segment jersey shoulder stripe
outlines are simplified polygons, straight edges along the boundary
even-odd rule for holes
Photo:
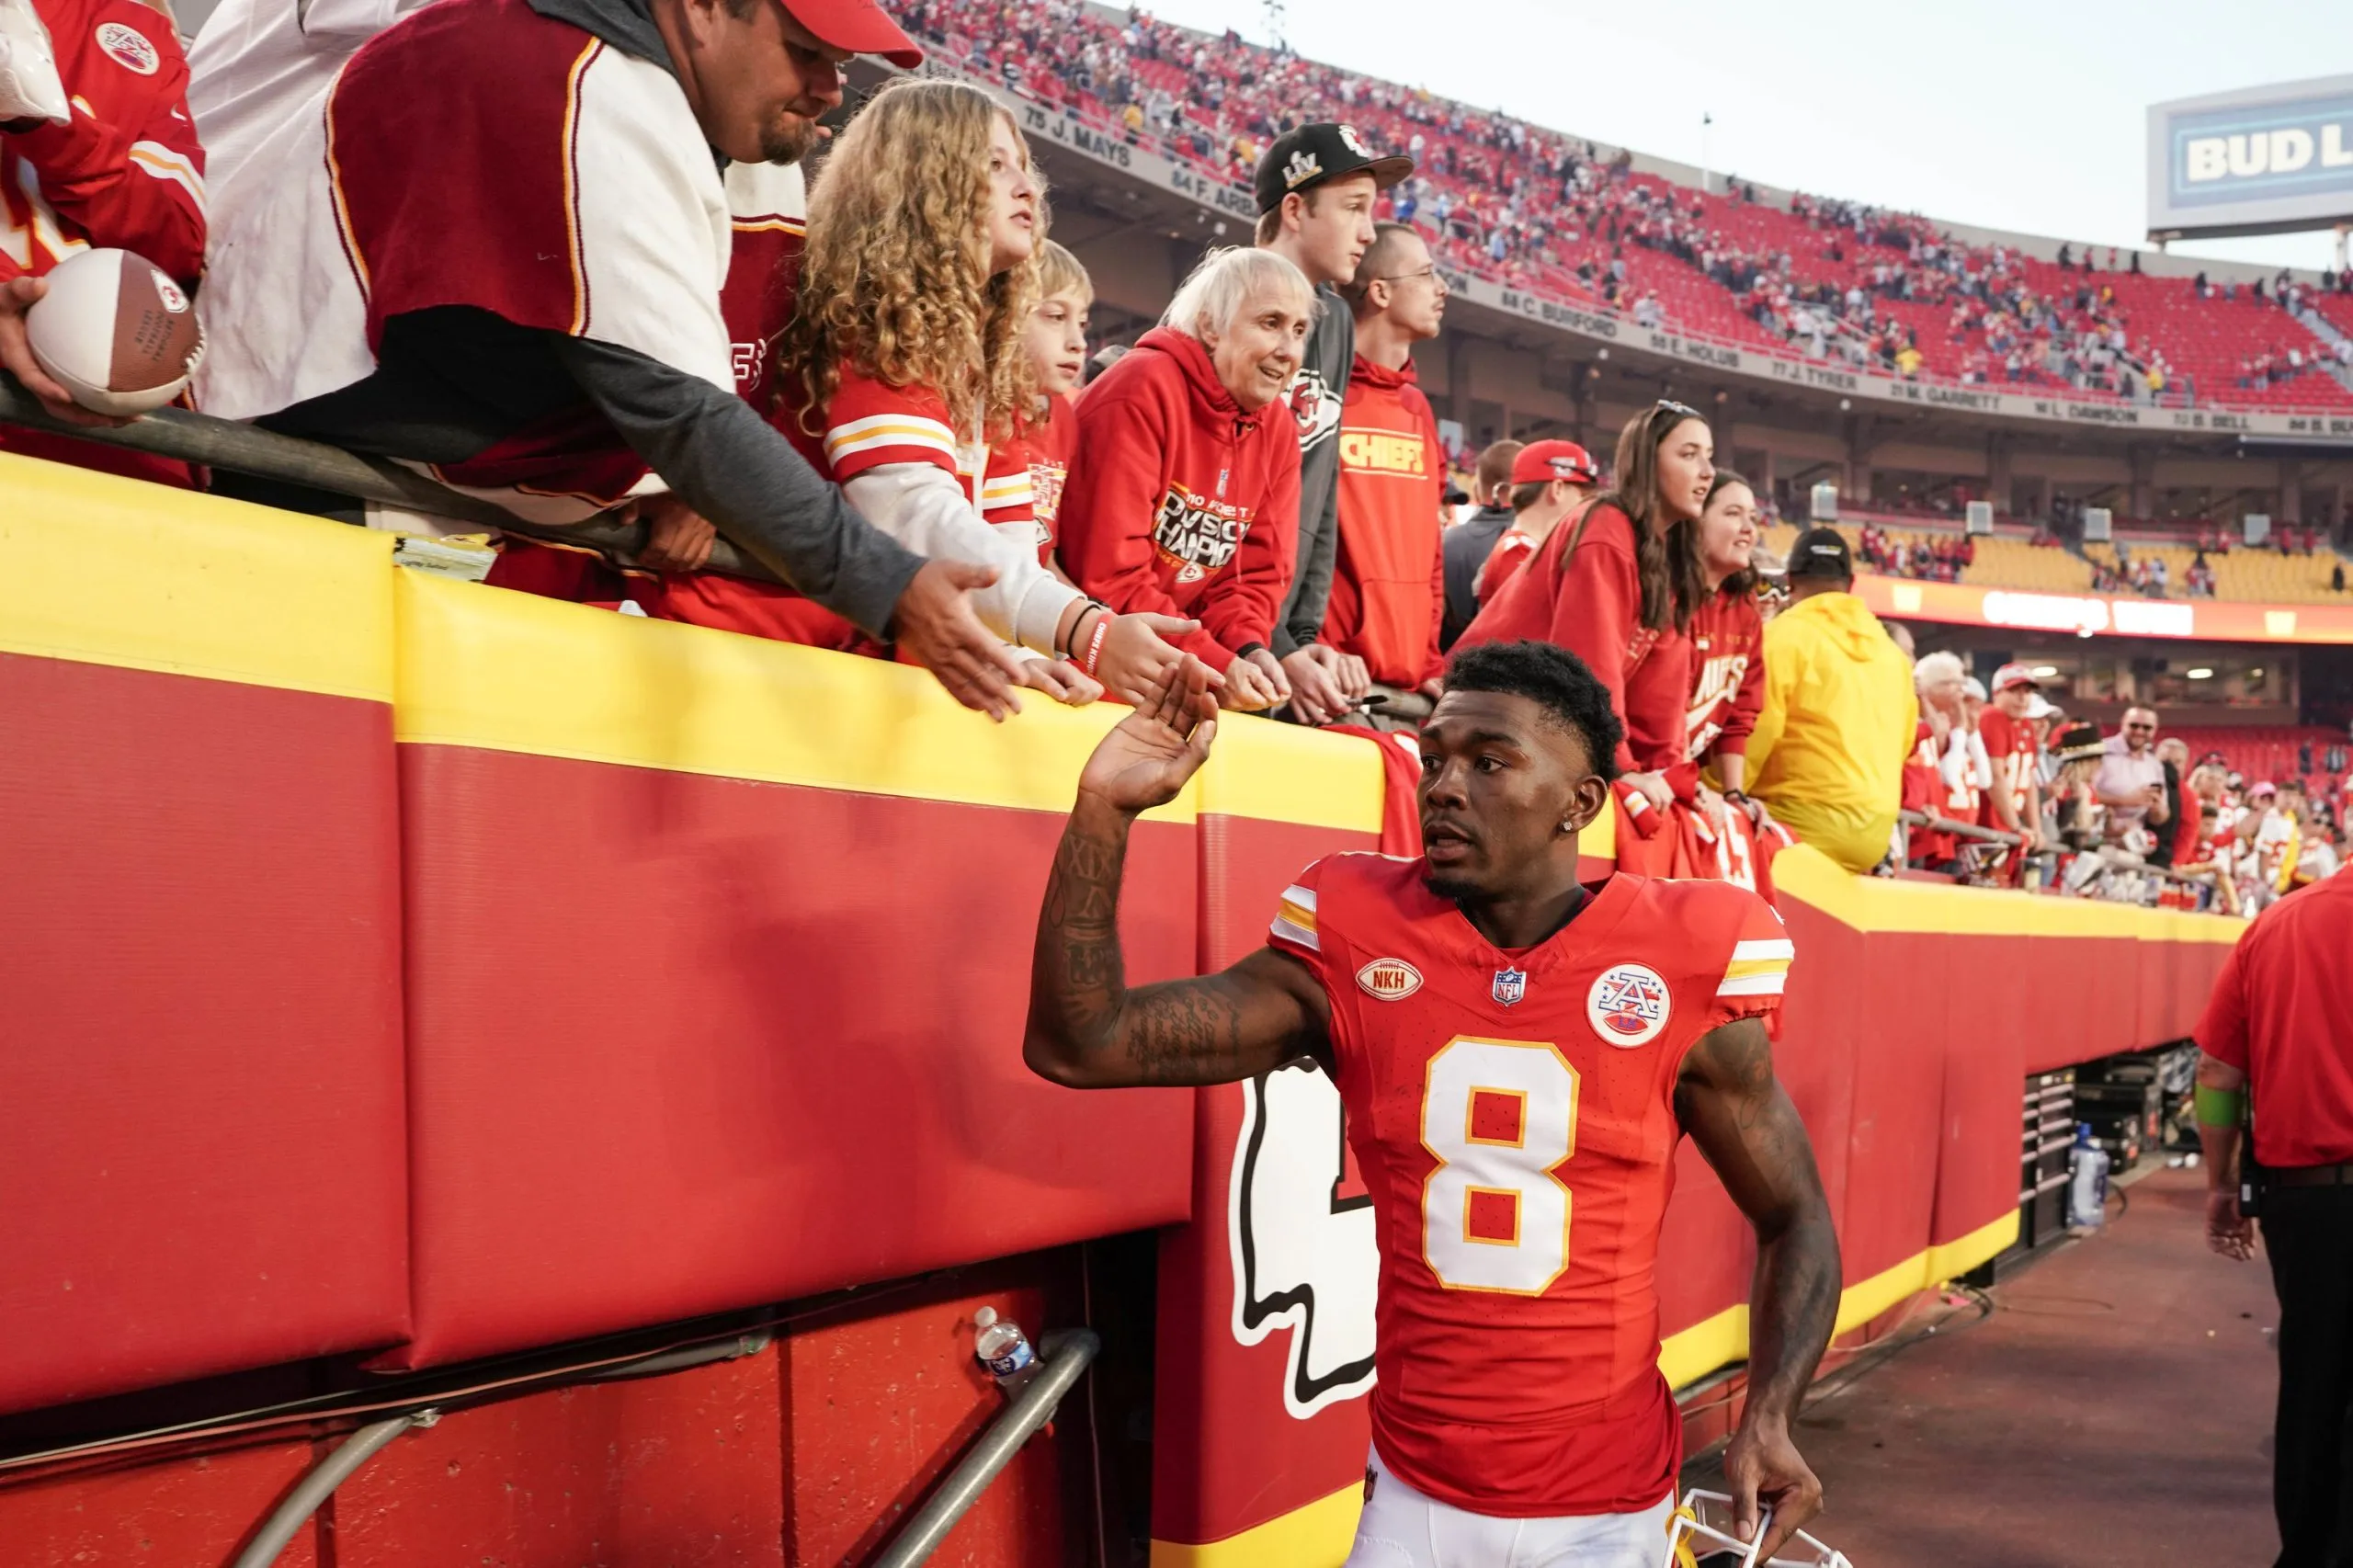
[[[1279,900],[1277,913],[1270,926],[1270,937],[1313,952],[1320,952],[1316,919],[1317,896],[1314,890],[1295,883],[1287,888]]]

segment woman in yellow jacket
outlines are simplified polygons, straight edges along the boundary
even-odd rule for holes
[[[1836,529],[1816,527],[1799,536],[1789,559],[1791,604],[1766,626],[1764,637],[1765,700],[1748,747],[1749,790],[1796,835],[1852,872],[1867,872],[1887,856],[1901,799],[1901,769],[1915,743],[1918,710],[1910,662],[1852,590],[1853,574],[1847,545]]]

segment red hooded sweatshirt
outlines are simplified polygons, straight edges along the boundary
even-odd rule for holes
[[[1246,414],[1220,381],[1205,347],[1187,334],[1158,327],[1082,393],[1077,404],[1078,450],[1062,495],[1057,543],[1063,566],[1079,587],[1123,613],[1154,612],[1200,619],[1204,629],[1178,642],[1221,673],[1251,644],[1267,645],[1292,574],[1299,509],[1299,448],[1296,425],[1282,402]]]
[[[1686,725],[1688,756],[1696,764],[1719,755],[1744,755],[1764,701],[1761,613],[1752,594],[1720,589],[1697,608],[1688,630],[1692,679]]]
[[[1339,431],[1338,539],[1334,579],[1321,641],[1365,660],[1373,681],[1410,690],[1436,678],[1444,671],[1438,639],[1444,599],[1443,552],[1444,460],[1435,418],[1410,361],[1401,369],[1390,369],[1358,356],[1355,358]]]
[[[1548,641],[1577,655],[1608,688],[1613,708],[1626,723],[1627,740],[1618,750],[1618,766],[1626,770],[1665,771],[1683,762],[1685,719],[1690,691],[1688,640],[1671,625],[1656,632],[1642,625],[1640,584],[1632,522],[1614,503],[1598,501],[1558,523],[1527,567],[1510,576],[1468,627],[1456,647],[1511,640]]]

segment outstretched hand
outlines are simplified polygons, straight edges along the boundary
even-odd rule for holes
[[[1188,653],[1152,707],[1139,707],[1104,736],[1080,775],[1078,791],[1131,816],[1173,800],[1207,757],[1214,735],[1217,703],[1210,689],[1211,673],[1200,661]]]

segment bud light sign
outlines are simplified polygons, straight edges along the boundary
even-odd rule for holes
[[[2150,111],[2152,138],[2150,231],[2159,237],[2280,232],[2323,226],[2353,215],[2353,77],[2339,77],[2155,105]]]

